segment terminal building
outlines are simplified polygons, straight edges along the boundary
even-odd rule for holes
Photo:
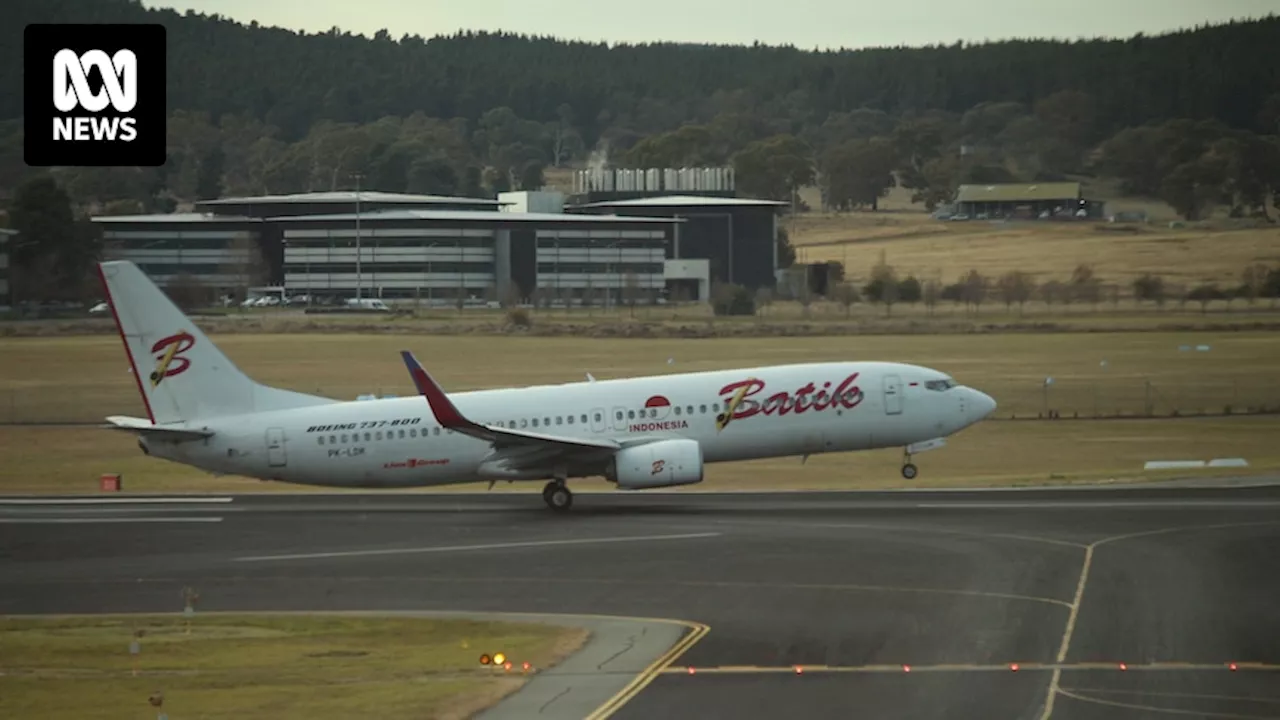
[[[94,217],[102,231],[106,259],[131,259],[161,286],[180,281],[197,283],[211,292],[242,297],[249,287],[278,286],[284,294],[453,304],[460,300],[610,304],[619,302],[651,302],[659,298],[708,300],[712,282],[733,282],[753,287],[775,283],[777,213],[786,204],[732,197],[732,173],[646,171],[671,180],[673,196],[665,186],[636,188],[634,181],[621,180],[627,190],[590,190],[592,180],[568,202],[560,192],[503,192],[496,200],[373,192],[302,193],[196,202],[194,213]],[[636,171],[602,171],[591,176],[597,184],[618,186],[620,178],[634,177]],[[696,187],[685,191],[679,179],[697,177]]]

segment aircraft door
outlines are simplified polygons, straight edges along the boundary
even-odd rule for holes
[[[896,375],[887,375],[883,381],[884,405],[886,415],[897,415],[902,413],[903,409],[903,390],[900,376]]]
[[[616,430],[621,431],[625,431],[628,427],[626,412],[628,410],[624,407],[614,407],[611,411],[610,419],[612,420],[612,427]]]
[[[604,432],[607,427],[606,411],[603,407],[591,409],[591,426],[593,431],[597,433]]]
[[[266,443],[268,462],[269,467],[284,467],[287,463],[285,445],[284,430],[281,428],[268,428],[266,432]]]

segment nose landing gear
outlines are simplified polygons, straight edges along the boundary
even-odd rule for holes
[[[908,480],[914,479],[918,475],[918,470],[916,466],[910,462],[911,458],[911,454],[908,449],[904,448],[903,459],[903,465],[901,471],[903,477]]]

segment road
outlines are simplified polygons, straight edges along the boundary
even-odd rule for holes
[[[201,591],[201,611],[463,611],[605,615],[678,620],[700,628],[685,650],[615,711],[613,718],[835,716],[906,718],[1142,719],[1162,716],[1280,718],[1280,620],[1275,552],[1280,546],[1280,486],[1007,491],[689,494],[580,494],[569,515],[549,513],[535,494],[289,495],[76,502],[0,499],[0,614],[175,611],[186,584]],[[620,688],[639,671],[639,664],[615,680]],[[681,636],[672,632],[653,657]]]

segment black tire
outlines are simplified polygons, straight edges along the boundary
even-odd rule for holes
[[[544,492],[544,499],[549,507],[553,510],[559,512],[564,512],[571,508],[573,500],[573,496],[570,490],[566,487],[562,485],[552,483]]]
[[[905,479],[910,480],[916,478],[918,474],[918,470],[915,465],[908,463],[903,466],[902,471],[902,475]]]

